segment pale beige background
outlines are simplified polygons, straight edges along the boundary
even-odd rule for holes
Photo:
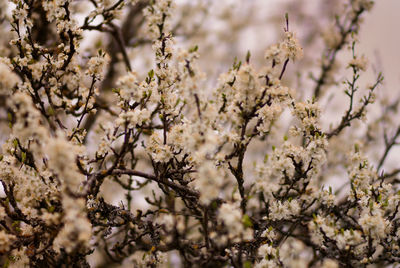
[[[370,14],[365,17],[365,22],[364,27],[362,27],[360,38],[360,50],[364,53],[369,56],[372,67],[376,66],[378,69],[382,69],[385,79],[385,84],[384,88],[385,94],[394,95],[399,93],[400,89],[399,83],[400,81],[400,0],[378,0]]]

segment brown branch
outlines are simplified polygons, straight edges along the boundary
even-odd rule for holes
[[[189,188],[172,182],[167,179],[165,179],[159,178],[154,175],[148,174],[140,171],[132,170],[115,169],[112,171],[112,175],[129,175],[136,176],[148,179],[153,181],[167,186],[181,193],[190,195],[191,196],[198,198],[200,196],[198,192],[190,189]]]

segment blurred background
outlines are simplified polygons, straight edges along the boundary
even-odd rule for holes
[[[400,6],[400,1],[396,0],[386,0],[382,1],[376,1],[375,6],[369,15],[365,19],[365,24],[360,33],[360,50],[367,55],[369,55],[371,60],[382,69],[385,77],[385,91],[390,95],[397,94],[400,90],[399,84],[400,80],[400,22],[399,18]]]

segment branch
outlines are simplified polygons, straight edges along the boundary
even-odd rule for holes
[[[148,179],[167,186],[181,193],[187,194],[194,197],[199,198],[200,194],[196,191],[192,190],[187,187],[177,184],[174,183],[166,179],[159,178],[153,175],[149,174],[140,171],[132,170],[128,170],[116,169],[112,171],[112,175],[124,175],[122,174],[136,176]]]
[[[361,14],[365,11],[365,9],[361,9],[356,12],[354,17],[351,21],[349,25],[345,31],[343,25],[339,25],[341,36],[340,42],[337,45],[332,51],[328,51],[328,55],[327,57],[331,60],[326,64],[322,63],[321,69],[322,69],[319,77],[316,81],[316,85],[313,91],[315,98],[319,98],[321,94],[321,90],[326,81],[325,81],[328,75],[335,63],[337,54],[343,47],[347,43],[346,40],[348,36],[352,33],[357,31],[359,22],[360,22],[360,18]]]

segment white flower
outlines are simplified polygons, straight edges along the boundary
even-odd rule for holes
[[[150,137],[148,142],[146,146],[147,146],[146,149],[151,155],[155,162],[167,162],[173,157],[171,149],[167,144],[163,144],[162,140],[157,132],[154,132]]]
[[[363,71],[365,71],[367,67],[368,63],[368,59],[363,55],[360,57],[356,57],[351,60],[348,65],[353,68]]]
[[[87,74],[91,76],[95,77],[100,80],[101,78],[102,80],[104,70],[106,65],[107,65],[110,60],[110,57],[106,54],[102,52],[99,52],[99,54],[97,56],[91,57],[89,61],[88,62],[88,67]]]
[[[260,257],[265,258],[268,256],[275,256],[276,252],[276,249],[271,246],[267,244],[260,246],[257,252]]]
[[[280,266],[273,260],[262,259],[260,262],[256,263],[255,268],[275,268]]]
[[[279,45],[273,45],[267,49],[264,56],[266,60],[270,61],[274,61],[276,64],[280,64],[284,59],[284,55]]]
[[[322,36],[328,49],[335,49],[340,43],[342,39],[342,37],[340,33],[336,27],[332,26],[326,29],[322,34]]]
[[[197,171],[196,178],[192,184],[195,188],[199,190],[200,194],[200,201],[204,204],[209,204],[213,199],[217,198],[222,188],[224,181],[225,175],[223,170],[221,167],[217,167],[211,160],[207,160],[199,164]]]
[[[339,267],[338,263],[334,260],[330,259],[325,259],[322,264],[321,268],[339,268]]]
[[[369,208],[365,208],[359,220],[359,223],[363,229],[366,234],[371,235],[372,238],[377,239],[381,239],[385,238],[388,234],[390,230],[391,226],[391,223],[383,217],[382,212],[379,208],[372,209],[374,210],[369,212]]]
[[[345,231],[339,233],[335,239],[339,248],[344,250],[348,250],[350,246],[355,246],[361,244],[363,241],[362,234],[363,233],[357,230],[343,230]]]
[[[0,58],[0,93],[1,95],[6,94],[11,94],[12,90],[16,84],[20,81],[19,77],[14,73],[12,71],[9,66],[4,63],[2,63]]]
[[[252,240],[253,236],[252,230],[249,228],[245,228],[244,224],[242,223],[243,215],[240,209],[237,204],[229,203],[225,203],[221,205],[218,211],[218,219],[223,222],[228,231],[228,238],[232,241],[238,242],[242,240]]]
[[[0,252],[7,252],[9,249],[11,245],[16,239],[16,237],[15,236],[11,234],[7,234],[5,231],[1,230],[0,231]]]
[[[281,48],[285,54],[285,58],[287,58],[293,60],[293,61],[301,59],[303,56],[303,50],[299,44],[299,43],[293,32],[286,31],[285,34],[286,40],[282,43],[281,44]]]
[[[297,200],[293,200],[289,201],[286,201],[282,203],[281,201],[273,202],[270,207],[270,218],[273,220],[289,219],[290,217],[295,216],[301,211],[301,208]]]
[[[56,239],[54,240],[55,248],[64,248],[67,252],[71,252],[78,249],[82,249],[84,252],[89,246],[89,242],[92,236],[92,227],[90,223],[84,210],[86,206],[85,205],[85,201],[81,199],[72,198],[64,194],[63,199],[63,208],[66,214],[63,219],[63,227],[57,235]]]
[[[134,127],[143,125],[145,123],[150,120],[150,118],[151,112],[148,110],[144,108],[145,109],[138,109],[137,107],[137,109],[125,112],[122,112],[116,122],[118,126],[119,125],[122,125],[127,124],[128,128],[134,128]]]
[[[52,170],[54,170],[57,175],[64,185],[72,190],[77,190],[78,185],[83,181],[83,176],[78,172],[76,164],[76,159],[79,152],[79,148],[66,140],[63,136],[55,138],[49,139],[48,145],[46,146],[46,150],[49,157],[49,164]]]

